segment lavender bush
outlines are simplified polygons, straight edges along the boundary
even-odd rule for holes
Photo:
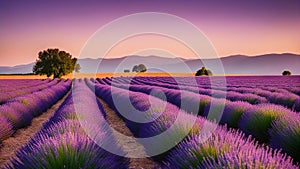
[[[252,105],[246,102],[243,102],[240,101],[236,102],[226,102],[226,103],[221,120],[220,121],[221,124],[227,124],[228,127],[237,128],[238,128],[238,125],[241,118],[244,113],[249,110],[253,107]]]
[[[284,155],[277,151],[273,151],[272,149],[268,148],[259,147],[251,138],[245,138],[241,132],[237,132],[232,130],[228,131],[224,128],[219,128],[213,132],[211,136],[208,137],[204,135],[193,135],[187,140],[178,145],[178,147],[169,154],[164,164],[163,168],[176,168],[180,169],[185,168],[271,168],[280,168],[283,166],[287,168],[299,168],[293,164],[291,158]],[[208,140],[203,140],[205,138]]]
[[[13,134],[13,131],[14,133],[13,127],[11,123],[7,118],[2,116],[1,114],[0,117],[0,142],[9,137]]]
[[[291,111],[281,106],[269,104],[264,104],[252,108],[244,113],[239,123],[239,127],[245,134],[250,135],[251,135],[259,141],[263,143],[268,143],[270,138],[269,134],[269,130],[272,126],[272,122],[273,122],[277,119],[282,116],[287,115],[292,113]]]
[[[270,132],[270,145],[272,148],[281,149],[292,157],[297,161],[300,162],[300,118],[299,114],[295,114],[293,115],[289,115],[283,116],[279,118],[272,123],[272,126]]]
[[[90,139],[84,135],[79,134],[75,133],[66,133],[62,135],[58,135],[55,137],[46,138],[39,140],[35,145],[26,146],[22,148],[16,153],[17,159],[12,159],[12,166],[6,166],[6,168],[24,168],[28,169],[45,168],[66,168],[70,169],[81,168],[88,168],[92,169],[97,168],[125,168],[125,164],[121,163],[120,159],[116,157],[107,156],[107,152],[102,149]]]
[[[89,130],[94,132],[93,136],[97,136],[97,144],[86,134],[86,130],[82,126],[83,122],[79,122],[78,118],[73,118],[76,114],[74,107],[74,99],[80,108],[90,110],[99,105],[91,105],[91,90],[85,85],[83,81],[79,81],[75,80],[77,90],[73,90],[74,93],[69,95],[51,118],[44,124],[42,129],[25,145],[21,149],[17,151],[16,156],[18,157],[11,159],[11,165],[6,165],[6,168],[71,168],[69,169],[78,168],[128,168],[129,160],[125,158],[112,154],[101,148],[99,144],[110,144],[120,151],[122,151],[116,144],[116,142],[112,136],[110,130],[105,125],[92,123],[87,121],[85,127],[90,126]],[[77,102],[79,98],[77,98],[78,94],[88,102]],[[98,127],[102,125],[102,129]]]

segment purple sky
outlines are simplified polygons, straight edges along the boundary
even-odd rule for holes
[[[193,1],[189,2],[177,1],[157,1],[145,2],[141,1],[119,2],[106,2],[77,0],[66,2],[61,2],[57,0],[47,1],[38,0],[12,1],[6,1],[0,1],[0,22],[1,26],[0,31],[0,55],[1,59],[0,66],[9,66],[33,62],[37,57],[37,53],[42,50],[52,47],[56,47],[69,52],[74,56],[79,55],[80,50],[91,35],[101,27],[109,22],[122,16],[139,12],[161,12],[173,14],[185,19],[191,22],[199,28],[210,40],[218,52],[219,56],[224,56],[238,54],[255,55],[269,53],[282,53],[287,52],[300,54],[300,0],[290,0],[284,1],[280,0],[264,1],[259,0],[245,1],[236,0],[212,1]]]

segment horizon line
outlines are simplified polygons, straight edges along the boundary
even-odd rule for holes
[[[254,55],[240,54],[233,54],[224,56],[220,56],[217,58],[202,58],[205,59],[213,59],[224,58],[238,56],[251,57],[255,57],[267,55],[280,55],[289,54],[296,55],[300,55],[300,53],[282,52],[284,53],[272,53],[258,54]],[[191,60],[202,59],[200,58],[186,58],[178,56],[174,57],[168,57],[156,55],[128,55],[124,56],[119,56],[108,58],[101,58],[104,59],[121,59],[127,57],[133,56],[146,57],[156,57],[165,58],[176,59]],[[0,67],[8,67],[23,66],[34,63],[36,61],[33,61],[29,62],[20,64],[12,65],[0,65]],[[80,59],[101,59],[100,57],[98,58],[91,58],[89,57],[79,58],[75,56],[75,58]]]
[[[258,54],[254,55],[240,54],[232,54],[224,56],[220,56],[219,58],[223,58],[235,56],[239,56],[254,57],[266,55],[281,55],[285,54],[300,55],[300,53],[282,52],[284,53],[272,53]],[[181,56],[172,57],[168,57],[156,55],[136,55],[132,54],[134,55],[117,56],[109,58],[102,58],[105,59],[120,59],[126,57],[134,56],[147,57],[153,57],[170,58],[178,58],[186,60],[193,60],[198,58],[185,58]],[[85,57],[83,58],[79,58],[82,59],[100,59],[100,56],[99,58],[95,58]],[[202,58],[205,59],[218,59],[216,58]],[[79,59],[78,57],[77,59]]]

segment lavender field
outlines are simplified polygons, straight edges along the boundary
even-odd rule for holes
[[[113,129],[107,122],[111,112],[121,119],[134,137],[143,148],[148,160],[154,165],[143,166],[147,168],[270,168],[299,168],[300,156],[300,76],[237,76],[217,77],[113,77],[90,79],[0,80],[0,160],[0,168],[6,169],[11,168],[71,168],[133,168],[132,163],[134,157],[129,155],[116,133],[120,129]],[[5,156],[9,149],[4,148],[11,144],[7,140],[21,137],[19,133],[31,126],[35,125],[34,121],[54,106],[58,107],[50,115],[36,132],[10,156]],[[167,133],[165,137],[149,141],[145,138],[155,137],[165,132]]]

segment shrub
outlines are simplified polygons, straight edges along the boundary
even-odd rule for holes
[[[29,113],[23,112],[23,113],[18,111],[14,108],[11,108],[17,106],[17,104],[16,104],[11,107],[11,106],[7,104],[5,105],[0,106],[0,114],[8,119],[12,124],[15,130],[16,129],[17,129],[30,125],[33,118],[33,116]],[[21,109],[23,107],[19,107],[16,109],[20,108]]]
[[[128,161],[123,161],[121,157],[114,155],[108,153],[87,137],[85,135],[74,133],[65,133],[65,134],[56,136],[56,137],[45,138],[40,140],[35,144],[32,144],[21,148],[16,154],[17,158],[12,159],[11,164],[5,168],[25,168],[29,169],[44,168],[65,168],[69,169],[82,168],[120,168],[120,166],[127,166]]]
[[[262,104],[264,105],[259,105],[252,108],[244,113],[239,123],[239,128],[248,135],[251,135],[259,141],[261,142],[268,143],[269,141],[269,131],[267,131],[271,128],[272,122],[281,116],[291,113],[291,111],[281,106],[269,104]]]
[[[276,120],[272,123],[272,128],[270,131],[270,146],[277,149],[282,149],[282,151],[288,154],[293,157],[296,161],[300,162],[300,117],[299,115],[295,113],[295,114],[283,116]]]
[[[170,153],[167,157],[165,162],[163,168],[188,168],[250,168],[279,168],[283,166],[287,168],[296,168],[298,167],[293,165],[291,158],[287,157],[283,155],[278,152],[268,148],[266,149],[259,147],[257,143],[253,142],[250,137],[247,140],[241,132],[233,131],[234,130],[228,131],[224,128],[217,128],[211,135],[207,133],[203,135],[194,135],[189,139],[179,144],[177,148]]]
[[[295,165],[294,166],[291,158],[286,156],[275,150],[275,151],[267,147],[265,151],[263,148],[257,148],[257,149],[253,151],[249,150],[246,148],[241,148],[238,152],[234,153],[230,152],[226,152],[222,155],[218,155],[217,158],[213,158],[209,157],[204,159],[202,164],[201,167],[204,168],[223,168],[234,169],[241,168],[245,169],[250,168],[261,168],[265,169],[284,168],[295,169],[299,167]]]
[[[212,98],[210,102],[210,103],[205,106],[203,116],[210,120],[214,121],[219,122],[222,116],[224,109],[225,106],[227,101],[226,99],[218,99]]]
[[[248,110],[252,108],[252,105],[246,102],[243,102],[240,101],[236,102],[228,102],[226,103],[222,117],[220,121],[221,124],[227,124],[228,127],[238,128],[238,124],[243,114]]]
[[[0,142],[9,137],[13,134],[14,130],[13,131],[13,127],[9,120],[7,118],[0,115]]]

